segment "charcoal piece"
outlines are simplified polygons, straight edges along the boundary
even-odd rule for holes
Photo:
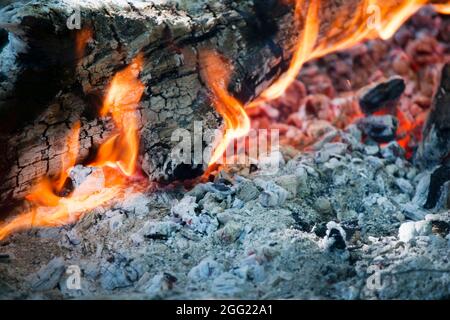
[[[398,122],[396,118],[390,115],[386,115],[382,116],[371,116],[361,119],[358,123],[358,127],[363,133],[371,138],[377,142],[389,142],[395,139],[398,125]]]
[[[442,235],[440,236],[446,237],[450,232],[450,224],[444,221],[432,221],[432,232],[435,234]]]
[[[393,77],[385,81],[371,86],[366,88],[362,91],[359,103],[362,111],[366,114],[372,114],[377,111],[384,107],[396,106],[395,105],[405,90],[405,81],[400,77]]]
[[[0,29],[0,52],[7,43],[8,41],[8,34],[5,29]]]
[[[218,183],[213,183],[213,188],[214,188],[220,192],[226,192],[230,191],[230,187],[229,187],[225,184],[221,182],[216,182]]]
[[[342,227],[345,232],[346,236],[346,241],[351,241],[352,237],[359,231],[361,230],[361,228],[358,224],[358,220],[349,220],[351,221],[347,221],[341,222]],[[344,244],[345,246],[345,241]]]
[[[435,207],[441,195],[442,188],[446,182],[450,180],[450,167],[444,166],[439,166],[431,175],[430,180],[430,184],[429,184],[427,200],[424,206],[425,209],[431,209]]]
[[[316,225],[312,232],[314,232],[316,235],[317,236],[322,238],[326,236],[327,228],[326,223],[321,223],[317,225]]]
[[[391,142],[381,148],[381,154],[383,158],[389,161],[394,161],[399,157],[404,157],[405,155],[405,150],[401,147],[397,141],[391,141]]]
[[[65,263],[63,258],[59,257],[57,258],[53,258],[47,265],[42,267],[37,273],[32,276],[31,282],[31,286],[33,290],[38,291],[43,291],[50,290],[56,287],[59,281],[65,270]]]
[[[328,236],[329,239],[332,239],[332,243],[329,247],[330,250],[342,250],[346,249],[346,243],[344,238],[340,231],[337,229],[334,228],[330,230]]]

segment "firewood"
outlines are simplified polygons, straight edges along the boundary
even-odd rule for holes
[[[109,120],[98,118],[98,110],[109,82],[115,73],[125,67],[139,52],[144,55],[145,65],[141,77],[147,88],[140,105],[141,125],[141,153],[140,164],[151,180],[165,182],[201,175],[205,166],[194,167],[173,162],[169,155],[176,142],[170,141],[174,129],[183,128],[193,132],[194,121],[203,121],[203,130],[221,128],[222,120],[211,103],[210,94],[200,76],[200,62],[198,58],[200,50],[215,50],[231,63],[233,77],[229,90],[243,103],[248,102],[265,88],[287,67],[295,42],[296,29],[293,22],[292,6],[273,1],[246,1],[242,2],[216,1],[188,4],[158,4],[135,1],[49,1],[14,2],[0,10],[0,57],[0,91],[1,135],[0,148],[4,156],[0,159],[1,200],[24,197],[39,176],[56,174],[61,168],[61,157],[68,151],[65,142],[74,123],[81,120],[80,151],[79,161],[86,160],[114,129]],[[67,21],[76,23],[76,13],[80,13],[81,30],[67,28]],[[4,35],[7,30],[9,39]]]

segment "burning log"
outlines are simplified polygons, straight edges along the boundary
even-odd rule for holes
[[[0,75],[1,149],[6,156],[0,161],[2,199],[23,197],[35,182],[35,178],[60,172],[62,159],[71,149],[65,142],[76,122],[81,120],[79,162],[91,158],[96,149],[114,133],[114,126],[109,118],[99,118],[98,113],[104,93],[113,75],[128,64],[139,52],[145,57],[141,77],[146,89],[139,108],[141,147],[140,164],[151,180],[168,181],[199,176],[205,168],[202,164],[197,167],[176,163],[169,153],[178,142],[171,141],[172,131],[181,128],[193,132],[194,122],[203,121],[203,130],[220,128],[222,120],[212,104],[209,93],[200,75],[199,54],[204,50],[218,50],[230,63],[232,78],[228,89],[242,102],[248,102],[286,68],[286,63],[292,53],[296,30],[293,26],[292,7],[272,1],[250,1],[243,4],[216,2],[208,4],[171,5],[136,2],[102,1],[76,2],[67,0],[63,1],[16,2],[0,10],[1,49]],[[83,30],[69,30],[66,25],[78,13]],[[6,29],[9,40],[4,36]]]

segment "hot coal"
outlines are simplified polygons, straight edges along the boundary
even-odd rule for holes
[[[396,76],[377,84],[371,86],[363,90],[359,102],[362,111],[366,114],[372,114],[381,109],[381,108],[393,106],[398,102],[398,100],[404,92],[406,87],[404,79]]]
[[[419,13],[428,19],[413,19],[404,25],[391,40],[372,40],[358,45],[344,52],[326,56],[315,62],[310,62],[305,65],[298,78],[281,98],[264,105],[258,112],[254,111],[251,115],[254,128],[276,128],[280,130],[281,142],[299,149],[308,148],[335,128],[344,129],[365,114],[358,100],[363,100],[363,105],[367,107],[366,114],[397,114],[401,112],[406,117],[398,118],[404,134],[399,132],[398,140],[406,137],[401,144],[410,157],[412,156],[421,140],[422,127],[432,104],[433,96],[439,84],[441,68],[448,59],[450,46],[446,36],[450,27],[449,18],[434,13],[432,9],[426,8]],[[424,164],[436,152],[431,147],[426,150]],[[369,95],[363,99],[364,93]],[[436,162],[429,167],[436,166]]]
[[[395,139],[398,126],[398,120],[394,117],[390,115],[384,115],[382,116],[370,116],[362,119],[358,121],[358,126],[364,133],[366,135],[371,138],[377,142],[389,142]]]

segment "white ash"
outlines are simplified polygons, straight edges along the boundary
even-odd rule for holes
[[[177,231],[182,227],[178,224],[171,221],[147,221],[142,228],[137,232],[145,238],[150,238],[157,239],[159,238],[166,239],[173,235]]]
[[[191,196],[186,196],[177,204],[172,207],[172,214],[176,217],[180,218],[182,222],[186,224],[190,228],[200,233],[210,234],[216,230],[218,226],[218,222],[216,218],[204,213],[197,214],[196,209],[198,208],[198,204],[196,202],[196,198]]]
[[[285,160],[281,152],[279,151],[273,151],[267,156],[258,158],[258,162],[259,174],[262,175],[268,175],[275,174],[277,173],[279,168],[285,165]]]
[[[271,181],[267,181],[259,178],[254,180],[255,184],[263,190],[259,197],[259,201],[262,206],[267,207],[277,207],[282,206],[285,202],[288,196],[288,192],[284,189]]]
[[[102,169],[93,167],[85,167],[81,165],[77,165],[70,171],[69,176],[71,178],[74,189],[73,196],[75,197],[79,196],[88,195],[102,191],[105,187],[105,177]]]
[[[171,275],[167,273],[159,273],[152,278],[149,282],[142,287],[144,291],[148,297],[154,299],[158,298],[163,297],[165,293],[173,289],[174,283],[178,280]]]
[[[36,274],[32,276],[30,282],[32,290],[38,291],[42,291],[54,289],[57,285],[61,277],[65,270],[64,260],[59,257],[53,259],[46,265],[41,268]]]
[[[195,282],[205,281],[211,278],[214,278],[220,275],[223,271],[224,267],[220,264],[210,258],[205,258],[207,259],[202,260],[199,264],[190,270],[188,274],[188,278]]]
[[[150,209],[151,201],[146,194],[133,192],[132,190],[129,190],[127,194],[125,194],[124,199],[125,199],[120,205],[120,209],[140,217],[144,217],[147,216]]]
[[[14,290],[2,290],[2,297],[83,297],[87,298],[129,296],[141,298],[166,299],[231,298],[260,299],[302,298],[353,299],[442,298],[450,295],[450,249],[450,215],[445,208],[423,209],[424,200],[421,194],[427,191],[429,180],[398,152],[396,142],[380,148],[379,152],[353,138],[361,135],[354,126],[350,131],[336,131],[335,136],[339,141],[322,143],[323,150],[300,154],[293,159],[281,160],[276,156],[279,166],[278,171],[267,171],[267,166],[251,174],[221,175],[222,179],[213,183],[199,184],[188,192],[181,187],[172,191],[128,192],[126,201],[108,209],[99,207],[74,225],[58,229],[49,237],[34,237],[32,232],[17,234],[1,249],[11,254],[10,262],[0,264],[0,284],[5,283]],[[70,265],[78,265],[82,273],[82,290],[73,292],[65,287],[64,269]],[[31,246],[43,257],[37,266],[26,260]],[[375,269],[382,283],[371,284]],[[20,250],[23,243],[27,248],[27,255]],[[32,273],[33,280],[23,276]],[[55,256],[58,263],[49,263]]]

